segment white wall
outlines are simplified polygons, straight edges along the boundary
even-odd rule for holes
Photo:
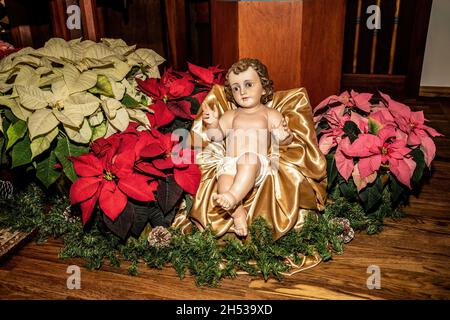
[[[450,0],[433,0],[432,8],[427,39],[423,66],[421,80],[421,86],[450,87]]]

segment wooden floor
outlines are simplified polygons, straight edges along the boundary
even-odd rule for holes
[[[413,197],[407,211],[407,217],[399,221],[388,220],[384,231],[378,235],[356,234],[355,239],[345,247],[344,254],[335,256],[333,260],[287,278],[280,283],[273,279],[265,283],[263,279],[246,276],[224,280],[220,288],[196,287],[192,277],[180,280],[173,269],[169,268],[160,271],[149,269],[143,265],[139,277],[128,276],[125,269],[117,269],[107,266],[98,271],[91,271],[81,268],[81,290],[70,290],[66,288],[67,266],[74,264],[83,265],[81,260],[61,261],[57,257],[62,242],[54,240],[42,245],[29,242],[0,266],[0,299],[7,299],[450,299],[450,293],[450,129],[450,101],[432,100],[418,101],[412,100],[406,102],[417,110],[423,109],[432,126],[447,136],[437,139],[437,156],[433,164],[432,176],[425,184],[419,198]],[[369,290],[366,284],[368,276],[367,268],[372,265],[379,266],[381,273],[381,288]]]

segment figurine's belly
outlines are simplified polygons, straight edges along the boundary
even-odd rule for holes
[[[226,140],[226,144],[227,156],[236,157],[240,155],[245,152],[253,152],[264,155],[267,155],[270,147],[270,134],[267,128],[236,128],[231,131],[228,135]]]

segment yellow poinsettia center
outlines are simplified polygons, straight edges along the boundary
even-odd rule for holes
[[[166,94],[163,98],[163,102],[166,103],[167,103],[168,99],[168,97]]]
[[[106,171],[105,170],[103,177],[105,180],[112,181],[115,177],[112,172]]]
[[[384,156],[385,155],[388,153],[388,149],[387,148],[383,146],[381,150],[381,152]]]

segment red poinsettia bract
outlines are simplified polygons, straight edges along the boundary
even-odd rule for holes
[[[137,131],[135,123],[130,123],[130,125],[124,132],[115,134],[107,138],[97,139],[91,146],[91,152],[78,157],[71,157],[75,170],[79,178],[71,187],[70,194],[71,204],[80,204],[82,212],[82,219],[84,224],[89,220],[97,202],[102,211],[114,222],[125,208],[129,198],[145,202],[156,200],[154,194],[160,181],[170,175],[174,175],[175,180],[187,193],[196,194],[200,181],[200,171],[193,160],[194,156],[189,149],[182,149],[171,134],[162,134],[155,129],[151,131]]]

